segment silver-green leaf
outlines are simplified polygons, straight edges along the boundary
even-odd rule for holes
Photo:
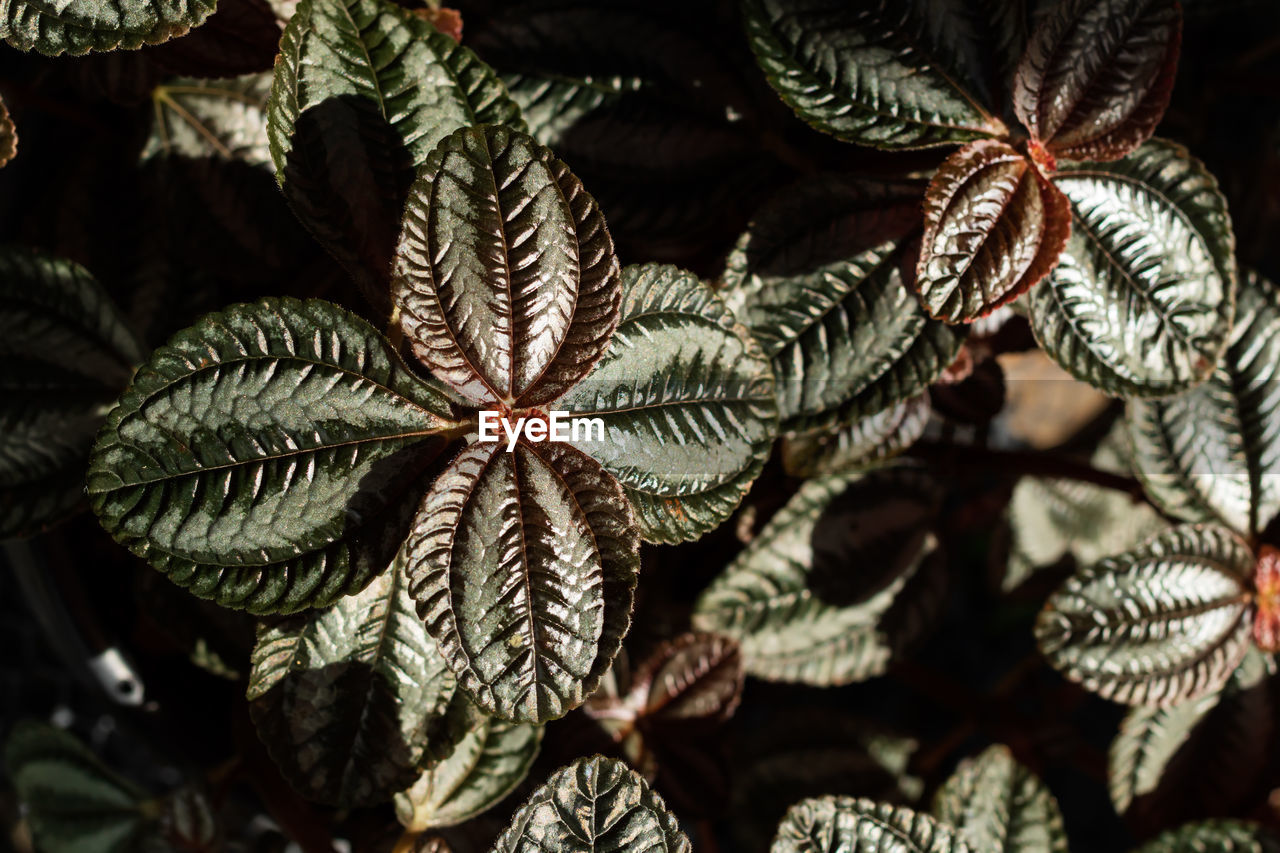
[[[866,468],[906,450],[922,436],[929,422],[931,410],[928,394],[921,394],[877,413],[857,420],[833,433],[830,429],[819,429],[784,438],[782,445],[782,462],[787,473],[792,476],[807,478]]]
[[[1212,820],[1199,823],[1192,823],[1166,832],[1139,848],[1134,853],[1280,853],[1280,840],[1270,831],[1260,825],[1244,821],[1226,820]]]
[[[65,3],[46,3],[39,0],[3,0],[0,4],[0,36],[10,45],[22,51],[34,51],[51,56],[123,49],[136,49],[148,44],[158,44],[183,35],[202,23],[214,12],[216,0],[71,0]]]
[[[788,811],[778,829],[770,849],[772,853],[975,853],[986,848],[971,848],[953,828],[926,814],[916,812],[911,809],[861,798],[827,796],[801,801]]]
[[[959,836],[975,850],[987,853],[1066,853],[1069,849],[1061,812],[1052,794],[1040,779],[1016,761],[1007,747],[997,745],[988,749],[978,757],[964,761],[938,792],[935,798],[932,812],[937,819],[957,829]]]

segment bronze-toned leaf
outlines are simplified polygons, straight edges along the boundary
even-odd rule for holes
[[[741,697],[744,677],[741,654],[737,642],[727,637],[706,633],[687,633],[657,648],[636,671],[633,677],[632,693],[637,711],[643,716],[668,720],[683,719],[725,719],[732,715]]]
[[[18,138],[14,123],[3,101],[0,99],[0,168],[6,164],[17,155]]]

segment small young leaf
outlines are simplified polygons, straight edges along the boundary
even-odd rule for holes
[[[1235,242],[1225,201],[1213,177],[1179,145],[1155,139],[1124,160],[1108,165],[1072,165],[1059,172],[1054,183],[1071,201],[1073,212],[1072,233],[1056,271],[1029,292],[1029,307],[1034,335],[1049,355],[1072,375],[1108,393],[1125,397],[1165,396],[1187,390],[1209,376],[1226,346],[1233,310],[1236,285]]]
[[[16,156],[18,148],[18,138],[15,126],[4,102],[0,99],[0,167],[4,166]]]
[[[994,745],[976,758],[965,760],[936,795],[932,811],[936,818],[958,830],[958,835],[976,851],[987,853],[1066,853],[1069,849],[1061,812],[1056,800],[1042,781],[1016,761],[1007,747]]]
[[[1185,395],[1161,400],[1129,402],[1125,416],[1134,450],[1134,467],[1148,495],[1169,514],[1189,521],[1218,519],[1249,537],[1263,530],[1280,511],[1280,438],[1274,426],[1280,413],[1280,385],[1275,381],[1280,368],[1280,290],[1271,281],[1250,273],[1241,282],[1235,319],[1226,353],[1207,382]]]
[[[971,848],[953,828],[925,814],[907,808],[860,798],[828,796],[800,801],[788,811],[772,843],[771,853],[915,853],[986,853],[988,848]]]
[[[1166,832],[1136,850],[1135,853],[1280,853],[1280,840],[1268,830],[1257,824],[1242,821],[1226,820],[1213,820],[1200,823],[1192,823]]]
[[[476,405],[524,408],[546,404],[574,386],[602,356],[617,324],[620,298],[619,267],[601,209],[564,164],[526,134],[503,127],[461,128],[445,139],[426,161],[409,195],[393,278],[393,299],[400,312],[401,325],[418,358]]]
[[[1139,547],[1078,571],[1051,596],[1036,624],[1037,643],[1052,665],[1068,678],[1107,699],[1131,705],[1169,705],[1193,699],[1221,688],[1248,650],[1251,624],[1250,595],[1246,585],[1255,561],[1247,546],[1226,528],[1209,525],[1184,525],[1156,535]]]
[[[727,637],[702,633],[687,633],[658,647],[637,670],[632,679],[632,693],[638,713],[649,718],[661,720],[723,720],[731,716],[740,699],[744,681],[741,654],[737,643]]]
[[[464,688],[485,712],[510,721],[540,723],[562,716],[586,700],[609,667],[628,628],[639,563],[638,538],[622,488],[595,461],[565,444],[534,445],[521,441],[510,454],[501,443],[471,445],[438,478],[424,500],[407,544],[412,594],[418,602],[418,610]]]
[[[326,610],[307,612],[261,626],[253,653],[247,696],[258,733],[286,777],[307,798],[346,808],[382,803],[413,780],[430,728],[442,717],[454,693],[455,680],[439,650],[415,612],[415,604],[409,596],[403,554],[361,592],[343,598]]]
[[[644,779],[622,762],[600,756],[578,760],[554,773],[514,815],[509,826],[496,841],[491,853],[531,853],[542,850],[564,853],[593,853],[606,850],[618,853],[647,853],[652,850],[667,853],[690,853],[691,845],[659,795],[650,789]]]
[[[885,148],[921,148],[1007,134],[1004,124],[981,105],[987,94],[979,54],[964,38],[971,28],[954,5],[926,0],[743,0],[743,11],[751,46],[771,85],[801,118],[820,130],[845,141]]]
[[[1014,108],[1030,132],[1033,144],[1046,148],[1051,154],[1078,160],[1115,160],[1128,154],[1149,138],[1167,108],[1173,87],[1181,37],[1181,11],[1176,0],[1066,0],[1035,29],[1018,70],[1014,86]]]
[[[901,402],[877,414],[857,420],[835,433],[822,429],[785,437],[782,444],[782,463],[789,476],[809,478],[870,467],[907,449],[923,435],[932,414],[928,393]]]
[[[693,539],[718,526],[732,513],[764,465],[776,433],[776,405],[770,364],[748,332],[737,321],[716,293],[692,274],[668,265],[629,266],[623,271],[620,321],[607,351],[592,373],[553,405],[585,418],[601,418],[605,427],[605,441],[590,433],[576,445],[599,461],[624,486],[645,540],[672,543]],[[717,452],[706,453],[712,442]]]
[[[333,304],[317,300],[265,299],[210,315],[176,335],[141,368],[100,434],[90,464],[87,492],[101,523],[119,542],[198,596],[255,613],[286,613],[329,604],[361,589],[391,561],[412,509],[412,482],[443,447],[442,432],[455,427],[449,400],[409,371],[389,343],[366,322]]]
[[[205,21],[214,11],[216,0],[116,0],[110,3],[97,0],[72,0],[66,3],[51,4],[30,0],[5,0],[0,5],[0,37],[20,51],[34,51],[51,56],[123,49],[134,50],[146,44],[157,44],[185,34]]]
[[[958,150],[938,170],[925,197],[925,230],[915,286],[926,311],[933,317],[952,323],[972,321],[1017,298],[1053,270],[1070,234],[1070,203],[1028,160],[1007,144],[995,140],[978,140]]]
[[[268,72],[226,80],[178,79],[158,87],[151,93],[155,106],[155,124],[143,154],[144,158],[160,154],[175,154],[191,158],[216,157],[243,161],[255,165],[270,165],[271,157],[268,142],[266,112],[272,77]]]

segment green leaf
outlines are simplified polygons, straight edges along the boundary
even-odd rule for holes
[[[18,138],[15,126],[4,102],[0,99],[0,167],[4,166],[16,156],[18,148]]]
[[[828,429],[820,429],[784,438],[782,445],[782,460],[784,468],[790,476],[808,478],[865,468],[903,452],[923,435],[931,416],[931,406],[926,392],[872,415],[857,420],[833,433]]]
[[[247,695],[257,732],[286,777],[307,798],[342,807],[373,805],[386,800],[413,781],[429,734],[442,717],[454,693],[455,680],[433,639],[417,616],[414,602],[409,596],[403,553],[360,593],[344,597],[326,610],[308,612],[261,625],[253,653]]]
[[[628,628],[639,564],[638,539],[623,490],[595,461],[563,443],[533,445],[522,441],[509,453],[502,444],[475,444],[461,452],[439,477],[424,500],[407,543],[412,595],[418,602],[418,610],[464,688],[485,712],[510,721],[540,723],[562,716],[586,700],[609,667]]]
[[[330,604],[362,588],[391,561],[412,509],[414,481],[444,446],[443,432],[456,427],[448,400],[407,369],[389,343],[366,322],[329,302],[271,298],[213,313],[175,336],[140,369],[98,438],[88,474],[89,500],[105,528],[121,543],[196,595],[256,613],[286,613]]]
[[[19,799],[26,805],[28,821],[39,849],[48,853],[131,853],[141,847],[144,839],[156,832],[145,804],[146,793],[105,767],[89,749],[72,734],[43,723],[22,720],[10,732],[4,751],[6,769]]]
[[[298,217],[354,277],[376,309],[389,308],[386,286],[406,195],[414,174],[437,144],[459,127],[483,123],[523,126],[518,109],[494,73],[470,51],[410,11],[385,0],[302,0],[284,32],[268,108],[268,132],[277,178]]]
[[[554,404],[578,416],[603,420],[606,440],[581,440],[576,446],[599,461],[623,485],[646,540],[671,543],[694,539],[722,523],[738,505],[768,457],[776,431],[775,395],[769,361],[717,294],[694,275],[669,265],[629,266],[623,271],[621,317],[606,354],[590,375]]]
[[[932,317],[953,323],[972,321],[1017,298],[1053,270],[1069,236],[1071,215],[1067,198],[1042,176],[1037,167],[1008,144],[995,140],[980,140],[964,146],[941,165],[930,184],[924,200],[925,230],[915,286],[925,309]]]
[[[1248,547],[1226,528],[1209,525],[1183,525],[1158,534],[1136,548],[1077,571],[1050,598],[1036,625],[1037,642],[1051,664],[1068,678],[1107,699],[1131,705],[1168,705],[1190,700],[1220,689],[1250,647],[1251,595],[1246,586],[1255,561]]]
[[[1055,177],[1055,185],[1070,199],[1073,212],[1072,233],[1055,272],[1028,293],[1032,326],[1039,344],[1068,372],[1105,392],[1124,397],[1164,396],[1185,391],[1208,377],[1225,348],[1233,314],[1236,287],[1235,242],[1226,203],[1213,177],[1179,145],[1155,139],[1125,159],[1109,165],[1085,164],[1067,166]]]
[[[1230,820],[1213,820],[1199,823],[1192,823],[1164,833],[1138,849],[1135,853],[1278,853],[1280,849],[1280,840],[1264,827],[1250,822]]]
[[[33,0],[5,0],[0,5],[0,37],[20,51],[34,51],[51,56],[123,49],[136,49],[146,44],[157,44],[183,35],[206,20],[214,11],[216,0],[71,0],[67,3],[51,4]]]
[[[461,128],[442,142],[423,167],[409,195],[393,278],[393,297],[404,332],[419,359],[476,405],[522,408],[547,404],[577,383],[604,353],[618,321],[619,266],[602,212],[567,166],[526,134],[501,127]]]
[[[958,830],[959,836],[975,850],[987,853],[1065,853],[1069,850],[1061,812],[1056,800],[1041,780],[1015,760],[1007,747],[997,745],[989,748],[978,757],[964,761],[936,794],[932,811],[936,818]]]
[[[801,801],[788,811],[772,843],[771,853],[916,853],[971,853],[971,849],[952,828],[927,815],[902,807],[861,798],[827,796]]]
[[[1250,272],[1242,281],[1235,321],[1225,355],[1208,381],[1185,395],[1164,400],[1129,402],[1126,421],[1134,450],[1135,469],[1149,495],[1167,513],[1190,521],[1218,519],[1249,537],[1264,529],[1280,510],[1280,469],[1276,468],[1280,442],[1273,426],[1280,414],[1280,389],[1275,380],[1280,364],[1280,290],[1270,281]]]
[[[886,469],[860,477],[831,477],[807,482],[699,598],[692,618],[695,629],[724,634],[739,640],[746,672],[760,678],[825,686],[863,680],[883,673],[897,654],[922,634],[942,601],[941,551],[930,528],[940,501],[936,483],[912,469]]]
[[[71,262],[38,253],[12,248],[0,251],[0,421],[0,539],[35,533],[72,513],[83,501],[84,474],[93,440],[113,401],[128,383],[135,366],[145,358],[145,349],[106,292],[86,270]]]
[[[750,44],[771,85],[801,118],[818,129],[849,142],[885,148],[919,148],[1007,134],[1006,126],[981,105],[987,94],[979,52],[971,40],[971,23],[952,5],[925,0],[856,0],[743,0],[743,11]]]
[[[824,175],[791,188],[761,209],[730,255],[723,278],[725,299],[773,361],[782,425],[788,431],[822,428],[872,415],[923,392],[953,362],[963,342],[964,331],[930,319],[910,291],[903,267],[909,264],[902,241],[920,225],[920,184],[912,182],[877,182]]]
[[[213,157],[240,160],[256,165],[268,165],[272,162],[268,142],[266,111],[273,76],[269,72],[222,80],[177,79],[156,88],[152,93],[155,115],[152,133],[143,152],[144,158],[162,154],[174,154],[192,158]]]
[[[690,843],[659,795],[650,789],[644,779],[622,762],[600,756],[580,759],[554,773],[514,815],[509,826],[498,838],[491,853],[532,853],[551,849],[559,853],[593,853],[606,850],[621,853],[644,853],[661,850],[665,853],[691,853]]]
[[[450,707],[445,725],[459,730],[458,735],[448,737],[449,748],[440,754],[428,743],[427,757],[417,781],[405,791],[395,796],[396,812],[402,824],[414,831],[459,824],[491,808],[512,792],[527,775],[541,745],[543,728],[529,724],[508,722],[487,716],[459,693]]]

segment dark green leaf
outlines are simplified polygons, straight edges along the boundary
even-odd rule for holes
[[[268,142],[266,111],[272,78],[269,72],[225,80],[178,79],[158,87],[151,93],[155,106],[155,122],[143,157],[159,154],[175,154],[193,158],[216,157],[239,160],[256,165],[270,165],[271,157]]]
[[[407,545],[412,596],[462,686],[485,712],[511,721],[541,723],[562,716],[586,700],[609,667],[628,628],[638,568],[638,538],[622,488],[595,461],[563,443],[531,444],[522,441],[509,453],[502,444],[475,444],[463,451],[439,477],[424,500]]]
[[[1280,841],[1268,830],[1257,824],[1241,821],[1216,820],[1189,824],[1166,832],[1140,848],[1134,853],[1279,853]]]
[[[922,394],[897,404],[876,414],[857,420],[833,433],[828,429],[820,429],[784,438],[782,445],[782,463],[790,476],[808,478],[869,467],[906,450],[923,435],[931,414],[928,394]]]
[[[252,612],[290,612],[327,605],[361,589],[392,560],[414,499],[405,493],[445,443],[441,433],[456,427],[448,400],[410,372],[387,341],[366,322],[333,304],[316,300],[266,299],[210,315],[178,334],[140,370],[99,436],[87,478],[90,502],[105,527],[121,543],[197,595]]]
[[[667,265],[628,266],[623,273],[621,319],[606,354],[592,373],[555,404],[580,417],[599,417],[605,424],[605,441],[583,440],[577,446],[597,460],[623,484],[646,540],[670,543],[693,539],[721,524],[736,508],[768,456],[776,431],[775,395],[769,362],[716,293],[692,274]]]
[[[1068,853],[1068,844],[1060,809],[1052,794],[1039,778],[1017,762],[1007,747],[994,745],[976,758],[965,760],[937,793],[932,810],[935,817],[958,830],[958,834],[973,850],[988,853]]]
[[[829,796],[801,801],[788,811],[773,841],[770,853],[906,853],[971,853],[971,849],[952,828],[927,815],[907,808],[860,798]]]
[[[418,358],[475,404],[524,408],[549,403],[577,383],[604,353],[618,321],[619,266],[604,218],[596,203],[564,163],[526,134],[501,127],[461,128],[441,143],[425,164],[411,190],[393,278],[393,297],[402,327]]]
[[[74,0],[66,3],[53,4],[32,0],[5,0],[0,5],[0,37],[19,50],[34,51],[51,56],[123,49],[136,49],[146,44],[157,44],[185,34],[206,20],[214,11],[215,0]]]
[[[1247,582],[1255,559],[1246,545],[1227,529],[1210,525],[1184,525],[1161,533],[1134,549],[1078,571],[1051,596],[1036,625],[1037,641],[1052,665],[1070,679],[1107,699],[1131,705],[1168,705],[1190,700],[1221,688],[1249,648],[1251,613]]]
[[[620,853],[647,853],[652,850],[667,853],[691,853],[690,843],[659,795],[652,791],[644,779],[622,762],[600,756],[580,759],[553,774],[514,815],[510,824],[498,839],[491,853],[535,853],[546,850],[561,853],[595,853],[600,850]]]
[[[1029,307],[1034,331],[1043,348],[1068,372],[1110,394],[1127,397],[1165,396],[1187,390],[1209,376],[1225,347],[1233,313],[1236,278],[1233,234],[1225,200],[1212,176],[1180,146],[1156,139],[1125,159],[1109,165],[1084,164],[1064,167],[1054,182],[1071,201],[1073,212],[1072,233],[1056,271],[1029,292]]]

